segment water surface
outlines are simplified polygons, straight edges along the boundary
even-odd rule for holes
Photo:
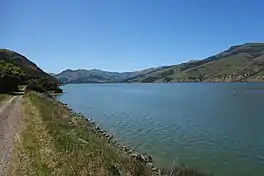
[[[152,155],[157,166],[170,166],[173,162],[185,164],[206,171],[213,172],[217,175],[234,176],[247,176],[264,175],[264,84],[242,83],[223,84],[193,83],[187,84],[77,84],[67,85],[63,87],[65,93],[59,96],[58,99],[63,102],[68,104],[74,110],[82,113],[97,122],[97,124],[114,135],[119,142],[127,146],[133,147],[140,152]]]

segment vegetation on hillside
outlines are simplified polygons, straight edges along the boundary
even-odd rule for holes
[[[32,90],[34,91],[43,93],[44,92],[61,93],[64,91],[59,87],[58,88],[58,84],[53,82],[50,82],[46,77],[42,77],[42,78],[30,80],[28,83],[27,88],[26,90],[29,91],[27,90]]]
[[[6,62],[2,60],[0,60],[0,92],[2,92],[7,93],[11,91],[15,91],[18,89],[18,85],[22,83],[25,76],[25,74],[23,70],[11,63]]]
[[[46,73],[35,65],[34,63],[30,61],[25,57],[13,51],[8,50],[4,49],[0,49],[0,93],[6,93],[15,91],[18,89],[18,85],[22,84],[24,85],[28,85],[28,84],[40,87],[48,91],[52,91],[59,92],[63,91],[57,86],[61,83],[57,80],[57,79],[53,77]]]
[[[128,80],[128,82],[191,82],[233,82],[256,81],[264,81],[264,43],[247,43],[243,45],[234,46],[225,51],[221,53],[208,58],[202,60],[192,61],[184,63],[177,65],[169,66],[151,73]]]

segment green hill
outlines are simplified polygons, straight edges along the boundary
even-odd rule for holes
[[[28,84],[32,83],[40,85],[47,90],[58,90],[58,84],[60,84],[60,82],[55,78],[42,70],[35,64],[29,60],[24,56],[16,52],[10,50],[4,49],[0,49],[0,92],[4,92],[13,91],[16,89],[18,84]]]
[[[47,89],[55,89],[60,82],[65,83],[108,83],[127,82],[131,83],[136,82],[148,83],[155,82],[245,82],[243,81],[252,82],[264,81],[264,43],[247,43],[242,45],[233,46],[223,52],[205,59],[192,61],[176,65],[153,68],[132,72],[125,72],[121,73],[117,72],[109,72],[95,69],[87,70],[83,69],[73,70],[68,69],[58,74],[47,74],[24,56],[21,55],[13,51],[2,49],[0,51],[0,69],[1,77],[5,77],[7,75],[11,76],[15,80],[19,80],[23,83],[27,84],[31,80],[42,80],[40,84],[44,84]],[[0,79],[0,86],[3,84]]]
[[[152,72],[148,74],[138,76],[132,79],[127,80],[127,82],[242,82],[246,81],[250,82],[257,81],[264,81],[264,43],[246,43],[246,44],[234,46],[223,52],[208,58],[202,60],[192,61],[184,63],[177,65],[169,66],[159,70]]]

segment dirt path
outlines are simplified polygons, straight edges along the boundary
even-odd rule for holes
[[[20,121],[22,115],[21,112],[21,104],[22,96],[14,96],[8,101],[2,104],[0,108],[0,176],[6,176],[7,174],[7,167],[10,160],[13,146],[13,139],[17,131],[18,122]]]

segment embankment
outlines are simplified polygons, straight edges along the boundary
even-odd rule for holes
[[[151,156],[143,156],[127,148],[120,146],[111,135],[98,127],[88,119],[81,115],[73,112],[64,105],[52,98],[33,92],[27,92],[23,98],[23,121],[20,134],[16,136],[13,158],[9,171],[9,175],[80,175],[103,176],[117,176],[121,175],[130,176],[175,175],[179,176],[198,175],[204,175],[193,170],[182,167],[175,167],[171,170],[154,168]]]

